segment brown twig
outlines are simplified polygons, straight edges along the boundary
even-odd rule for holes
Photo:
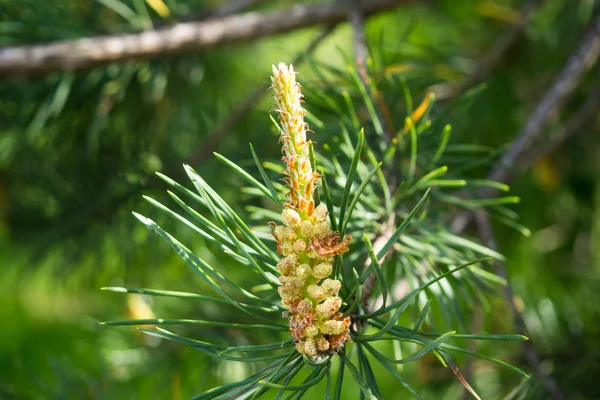
[[[137,33],[69,40],[46,44],[0,49],[0,77],[44,75],[56,71],[77,71],[105,65],[112,62],[120,62],[131,59],[147,59],[159,55],[199,51],[218,45],[237,43],[288,32],[307,27],[322,24],[332,24],[345,20],[354,6],[346,1],[305,6],[298,5],[286,10],[271,12],[255,12],[210,19],[204,21],[177,23],[171,26]],[[364,16],[393,8],[410,0],[362,0],[360,4]]]
[[[478,301],[472,306],[473,311],[470,329],[473,332],[480,332],[484,321],[484,314],[482,309],[478,306],[482,304]],[[465,384],[471,381],[474,375],[473,366],[473,358],[468,357],[465,361],[462,367],[462,375]],[[469,341],[467,344],[467,350],[474,353],[477,351],[477,341]],[[471,400],[472,392],[467,389],[463,393],[462,400]],[[463,384],[466,389],[468,387]]]

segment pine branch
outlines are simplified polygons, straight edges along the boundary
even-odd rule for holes
[[[210,19],[205,21],[177,23],[171,26],[137,33],[85,38],[38,45],[0,49],[0,78],[23,76],[45,75],[57,71],[76,71],[89,69],[113,62],[121,62],[131,59],[148,59],[159,55],[195,52],[220,45],[238,43],[273,35],[280,34],[315,25],[337,23],[347,18],[353,7],[350,2],[336,2],[309,6],[298,5],[286,10],[265,13],[255,12]],[[408,2],[408,0],[363,0],[359,3],[365,16],[389,9]]]

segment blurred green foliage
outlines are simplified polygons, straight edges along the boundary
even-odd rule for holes
[[[143,193],[160,199],[165,187],[152,173],[158,170],[177,178],[181,164],[202,147],[205,139],[254,88],[266,84],[271,65],[300,53],[318,30],[314,28],[243,45],[225,47],[199,53],[120,63],[82,73],[54,73],[42,78],[0,80],[0,322],[0,399],[188,398],[194,393],[249,373],[247,365],[214,362],[184,346],[149,340],[130,327],[101,327],[96,321],[143,315],[205,319],[222,317],[227,311],[205,303],[156,298],[151,305],[98,290],[103,286],[149,287],[201,293],[206,289],[165,245],[130,215],[131,209],[152,217],[236,280],[245,278],[232,262],[218,257],[214,248],[149,207],[140,199]],[[553,374],[570,400],[600,398],[594,377],[600,375],[600,302],[596,301],[600,276],[600,122],[595,115],[578,135],[519,175],[511,190],[522,199],[513,209],[533,234],[527,238],[499,223],[495,226],[514,289],[533,342],[543,359],[542,368]],[[440,0],[413,4],[368,20],[367,29],[373,59],[405,78],[416,99],[422,99],[428,89],[461,83],[520,14],[521,1]],[[485,78],[486,85],[468,106],[451,98],[438,101],[436,111],[454,126],[452,141],[500,148],[513,138],[577,44],[595,10],[595,1],[545,0],[537,9],[522,35]],[[8,46],[143,29],[165,22],[142,0],[61,0],[46,2],[34,0],[0,0],[0,45]],[[248,141],[275,161],[280,153],[266,114],[272,104],[266,96],[238,124],[219,139],[218,151],[242,165],[251,165]],[[425,398],[454,399],[462,397],[462,387],[450,372],[427,358],[401,370]],[[507,397],[521,378],[489,365],[473,361],[471,383],[485,399]],[[193,165],[224,198],[239,203],[238,181],[210,155]],[[341,25],[318,49],[313,58],[324,65],[339,66],[344,62],[336,48],[352,53],[351,30]],[[514,332],[508,307],[500,296],[491,298],[494,312],[476,314],[482,331],[493,333]],[[546,129],[552,133],[580,108],[599,72],[597,65],[589,72],[560,114],[553,115]],[[174,19],[202,13],[220,1],[164,0]],[[522,356],[520,344],[481,345],[479,350],[532,371]],[[521,386],[516,398],[549,398],[535,376]],[[324,84],[321,77],[306,65],[298,66],[307,94]],[[387,374],[380,372],[382,392],[393,397],[397,385]],[[402,87],[381,89],[386,101],[402,102]],[[261,10],[289,7],[292,1],[264,1]],[[349,385],[341,398],[355,398],[356,388]],[[474,176],[485,177],[490,163],[476,169]],[[219,335],[225,332],[211,328],[210,334]]]

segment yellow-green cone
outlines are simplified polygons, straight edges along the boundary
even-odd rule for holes
[[[320,175],[312,169],[309,157],[309,144],[306,138],[307,125],[304,121],[305,111],[302,107],[300,86],[296,81],[293,67],[280,63],[277,67],[273,66],[272,86],[281,129],[280,136],[284,162],[286,166],[284,182],[288,185],[289,190],[282,214],[283,225],[272,224],[278,252],[284,256],[277,265],[282,285],[279,289],[283,304],[289,309],[290,330],[296,341],[296,347],[299,352],[315,358],[335,352],[349,339],[350,318],[342,316],[339,310],[343,302],[337,295],[341,285],[339,281],[331,278],[333,258],[346,252],[350,236],[340,240],[340,234],[331,231],[324,204],[315,207],[314,190]]]

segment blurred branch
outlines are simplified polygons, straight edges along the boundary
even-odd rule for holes
[[[600,80],[592,88],[588,96],[581,107],[559,130],[551,135],[548,140],[537,147],[532,147],[530,151],[523,155],[522,159],[519,163],[520,167],[527,168],[537,161],[556,150],[564,141],[581,131],[585,123],[590,120],[593,116],[597,116],[600,109]]]
[[[85,38],[38,45],[0,49],[0,78],[19,76],[43,75],[56,71],[74,71],[94,68],[113,62],[120,62],[131,59],[153,58],[159,55],[192,52],[220,45],[248,41],[262,37],[294,31],[298,29],[316,25],[337,23],[347,18],[353,7],[351,3],[344,1],[307,6],[297,5],[286,10],[271,12],[255,12],[210,19],[204,21],[177,23],[171,26],[137,33]],[[368,15],[386,10],[407,2],[410,0],[361,0],[360,4],[363,14]]]
[[[569,58],[566,65],[557,77],[553,85],[546,93],[543,98],[529,117],[525,125],[489,175],[488,179],[505,183],[512,177],[513,168],[518,162],[523,153],[529,150],[542,133],[546,122],[552,115],[557,113],[567,98],[577,86],[584,73],[595,64],[600,54],[600,13],[598,13],[592,22],[591,26],[576,49]],[[498,193],[494,190],[488,190],[485,196],[490,197]]]
[[[554,83],[530,115],[525,124],[504,154],[489,174],[487,179],[498,182],[507,183],[513,178],[516,166],[521,166],[523,162],[523,155],[528,152],[544,132],[543,129],[548,119],[557,114],[568,97],[574,90],[582,77],[596,62],[600,53],[600,13],[597,13],[592,22],[590,27],[577,47],[568,59],[565,66],[555,79]],[[453,231],[457,233],[463,233],[471,221],[473,213],[466,211],[457,216],[452,224]],[[493,188],[488,188],[480,192],[480,196],[484,198],[491,198],[497,196],[499,191]]]

